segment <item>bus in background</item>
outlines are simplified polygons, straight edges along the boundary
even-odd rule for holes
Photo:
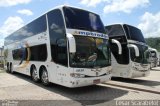
[[[78,87],[91,85],[96,84],[110,80],[111,76],[111,64],[109,44],[109,39],[99,15],[95,14],[95,13],[73,7],[67,6],[59,6],[44,14],[38,18],[21,28],[5,38],[5,51],[6,67],[7,71],[11,73],[16,72],[28,75],[32,77],[33,81],[37,82],[40,80],[44,85],[48,85],[50,82],[68,87]]]
[[[151,64],[150,68],[157,67],[159,64],[159,54],[157,50],[153,48],[149,48],[150,54],[151,52],[151,55],[150,66]]]
[[[115,25],[110,25],[105,27],[106,29],[106,31],[109,36],[111,42],[110,43],[111,51],[112,53],[111,58],[113,70],[112,71],[112,75],[116,77],[131,78],[148,76],[150,72],[150,68],[149,57],[150,53],[148,49],[148,47],[146,43],[142,33],[141,30],[133,26],[125,24],[113,24]]]
[[[160,66],[160,52],[158,52],[159,56],[159,61],[158,66]]]

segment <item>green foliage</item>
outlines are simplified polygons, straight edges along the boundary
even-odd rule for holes
[[[160,53],[160,37],[155,37],[157,38],[147,38],[145,39],[147,44],[151,47],[157,49]]]

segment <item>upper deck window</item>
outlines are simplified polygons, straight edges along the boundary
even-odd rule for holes
[[[128,34],[130,38],[127,39],[129,39],[141,42],[145,43],[145,40],[143,35],[140,29],[137,28],[129,25],[124,25],[126,33],[127,34]]]
[[[110,37],[121,36],[125,36],[125,34],[121,25],[112,25],[110,26],[106,26],[106,31],[109,36]]]
[[[47,30],[46,17],[44,14],[43,16],[42,16],[35,20],[23,27],[13,33],[5,39],[5,45],[11,44],[11,43],[15,42],[20,41],[28,37],[30,37],[46,31]]]
[[[94,13],[83,10],[78,9],[69,7],[64,7],[63,9],[66,23],[66,27],[68,28],[77,29],[86,30],[98,32],[105,33],[105,29],[103,24],[99,16],[100,15],[94,14]]]
[[[67,66],[68,64],[67,49],[67,42],[66,38],[64,22],[62,14],[60,10],[58,9],[54,10],[53,10],[48,13],[47,14],[48,19],[49,31],[50,41],[51,47],[51,51],[52,61],[54,61],[56,63],[60,64],[64,66]]]

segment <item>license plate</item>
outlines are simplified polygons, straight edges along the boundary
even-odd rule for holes
[[[92,81],[94,82],[92,83],[96,84],[100,83],[100,79],[97,79]]]

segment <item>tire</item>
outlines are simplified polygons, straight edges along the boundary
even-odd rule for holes
[[[7,68],[6,72],[9,73],[10,69],[9,64],[7,64]]]
[[[10,73],[13,74],[14,73],[13,69],[13,65],[11,63],[10,66]]]
[[[48,77],[48,73],[46,69],[44,67],[42,70],[41,77],[41,81],[44,86],[46,86],[50,85],[50,83]]]
[[[36,68],[32,68],[31,73],[32,71],[31,76],[31,77],[34,82],[39,82],[38,74]]]

